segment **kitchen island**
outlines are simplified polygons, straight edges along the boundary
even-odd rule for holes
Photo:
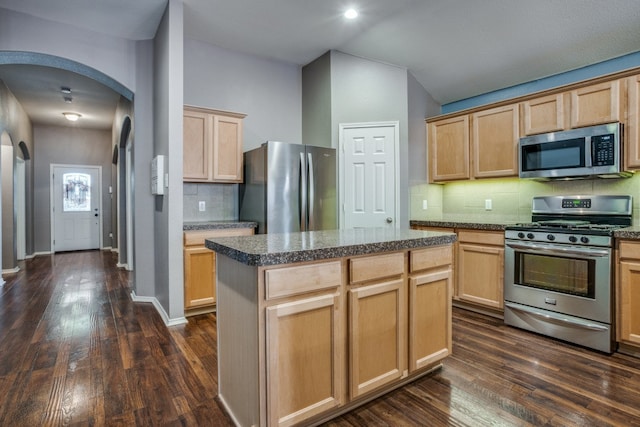
[[[452,245],[456,234],[424,231],[392,229],[354,229],[206,239],[206,247],[217,252],[218,310],[218,364],[219,398],[238,426],[316,424],[349,410],[432,371],[451,351],[451,284]]]

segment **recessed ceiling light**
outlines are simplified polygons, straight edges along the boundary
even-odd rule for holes
[[[63,114],[67,120],[75,122],[76,121],[81,117],[81,115],[77,113],[67,112],[65,112],[61,114]]]
[[[354,9],[349,9],[344,13],[344,17],[348,19],[354,19],[358,16],[358,12]]]
[[[63,94],[71,94],[71,89],[68,87],[61,87],[60,89]]]

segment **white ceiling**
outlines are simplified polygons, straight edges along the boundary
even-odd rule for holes
[[[640,50],[640,0],[288,0],[184,0],[184,36],[240,52],[262,56],[304,66],[331,48],[366,58],[406,67],[438,102],[446,103],[570,70]],[[103,33],[134,40],[153,38],[168,0],[0,0],[0,7]],[[360,9],[360,18],[347,22],[341,15],[348,5]],[[19,94],[14,79],[6,83],[22,102],[21,96],[33,95],[33,90],[23,87],[24,95]],[[1,66],[0,79],[7,79]]]

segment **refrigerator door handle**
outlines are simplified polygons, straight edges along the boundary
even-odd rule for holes
[[[314,169],[313,158],[311,153],[308,153],[308,195],[308,201],[307,205],[308,213],[308,230],[315,230],[314,208],[315,194]]]
[[[307,170],[305,158],[304,153],[300,153],[300,181],[299,190],[300,194],[299,205],[299,217],[300,231],[307,231],[307,196]]]

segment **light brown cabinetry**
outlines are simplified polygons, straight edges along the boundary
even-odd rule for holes
[[[625,241],[623,240],[618,242],[618,268],[617,287],[616,291],[617,297],[617,320],[618,324],[617,335],[617,340],[623,343],[630,344],[636,347],[640,346],[640,242],[634,241]]]
[[[504,232],[498,232],[467,230],[461,230],[457,233],[459,241],[457,263],[458,271],[457,278],[458,282],[456,291],[458,299],[496,309],[503,309],[504,267]]]
[[[232,229],[202,230],[185,231],[183,235],[184,241],[183,255],[184,259],[184,296],[185,310],[187,315],[210,311],[216,305],[216,290],[215,267],[216,253],[204,247],[204,239],[211,237],[218,237],[253,234],[253,229],[248,228]]]
[[[239,425],[298,425],[317,424],[341,411],[356,407],[377,396],[427,373],[451,352],[451,304],[449,294],[452,254],[450,244],[395,252],[339,258],[312,262],[258,267],[242,264],[225,256],[218,258],[219,298],[219,397]]]
[[[477,178],[518,176],[517,150],[519,138],[519,108],[517,104],[507,106],[494,108],[474,113],[472,117],[472,128],[473,176]]]
[[[340,261],[321,263],[265,271],[265,285],[267,297],[286,297],[266,307],[266,352],[267,412],[269,425],[292,425],[343,404],[343,362],[344,348],[342,325],[344,314],[341,301],[342,265]],[[304,290],[301,295],[297,286],[301,286]]]
[[[349,260],[349,344],[349,382],[350,398],[356,398],[402,377],[406,375],[406,332],[406,319],[407,305],[406,300],[405,253],[400,252],[391,254],[354,258]]]
[[[183,116],[183,181],[188,182],[242,182],[242,121],[245,115],[237,113],[206,109],[197,107],[185,106]]]
[[[634,169],[640,168],[640,75],[635,75],[627,79],[628,96],[627,125],[625,129],[625,165],[627,168]]]
[[[410,261],[409,294],[408,298],[409,314],[408,336],[409,346],[409,373],[413,372],[443,359],[452,352],[451,316],[452,262],[453,260],[451,247],[443,248],[438,247],[415,250],[410,252]]]
[[[523,101],[522,108],[525,135],[530,135],[542,133],[559,131],[593,125],[615,122],[624,120],[624,109],[622,91],[623,84],[621,80],[614,80],[583,87],[564,92]]]
[[[469,117],[466,115],[429,123],[427,126],[428,136],[428,143],[430,164],[428,169],[431,182],[439,182],[464,179],[470,179],[470,172],[469,165],[470,157]]]
[[[517,176],[517,147],[519,136],[519,106],[514,104],[441,120],[427,123],[428,143],[430,160],[429,168],[430,182],[444,182],[463,179]]]

